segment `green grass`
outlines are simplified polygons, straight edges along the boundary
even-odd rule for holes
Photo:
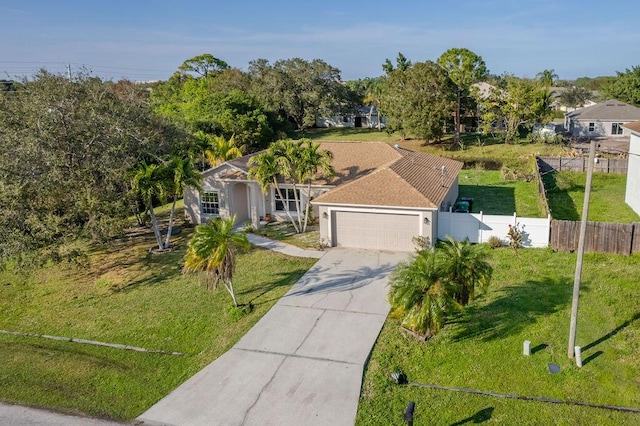
[[[0,329],[79,338],[187,353],[182,357],[135,352],[34,338],[0,335],[0,400],[122,420],[133,419],[189,377],[225,352],[257,322],[284,293],[305,273],[315,260],[293,258],[256,248],[239,256],[234,283],[240,303],[251,303],[254,311],[236,321],[226,314],[231,299],[222,287],[210,292],[196,276],[181,274],[181,266],[185,245],[192,230],[184,227],[175,240],[178,249],[166,255],[147,255],[147,249],[155,242],[152,235],[129,238],[103,245],[88,246],[88,264],[83,266],[51,265],[28,274],[10,268],[0,273]]]
[[[304,249],[318,249],[320,244],[319,232],[316,226],[309,225],[307,232],[301,233],[296,233],[293,225],[289,222],[272,222],[267,225],[252,231],[253,233],[275,240],[280,241],[297,246]]]
[[[522,217],[546,217],[537,187],[536,182],[514,181],[506,181],[502,180],[500,171],[488,171],[478,169],[462,170],[459,175],[459,197],[474,197],[473,214],[481,211],[485,214],[506,215],[511,215],[515,212]]]
[[[585,254],[576,344],[583,347],[583,368],[579,369],[566,358],[575,255],[542,249],[522,249],[518,258],[507,248],[492,251],[494,276],[490,289],[455,318],[432,341],[420,342],[401,333],[398,319],[388,319],[375,346],[365,374],[357,419],[359,425],[402,425],[402,413],[409,401],[416,401],[416,424],[504,424],[545,425],[560,424],[635,425],[640,422],[640,414],[622,413],[602,409],[515,400],[397,385],[388,378],[393,370],[405,371],[409,381],[529,396],[537,396],[602,404],[640,407],[640,290],[636,281],[640,256],[623,256],[600,254]],[[529,358],[522,355],[523,340],[530,340],[535,352]],[[560,374],[548,374],[547,365],[552,362],[560,364]]]
[[[640,217],[625,203],[626,175],[602,173],[593,173],[592,186],[589,207],[588,221],[627,223],[640,221]],[[560,172],[548,173],[542,177],[547,191],[548,201],[552,216],[555,219],[576,221],[581,219],[584,200],[584,194],[586,182],[586,173],[568,172]]]

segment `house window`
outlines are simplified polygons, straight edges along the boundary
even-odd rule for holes
[[[612,129],[611,134],[614,135],[619,135],[623,134],[623,123],[612,123]]]
[[[590,132],[594,132],[595,130],[595,124],[594,122],[590,122],[588,126],[588,131]]]
[[[275,211],[285,211],[285,203],[287,203],[288,209],[291,213],[297,211],[296,209],[295,194],[294,189],[281,189],[283,200],[280,196],[276,190],[274,195],[275,203]],[[298,200],[300,200],[300,192],[298,189]]]
[[[201,212],[204,214],[219,215],[219,196],[218,192],[203,192],[201,195]]]
[[[349,121],[349,117],[347,116],[343,116],[342,118],[344,123],[348,123]]]

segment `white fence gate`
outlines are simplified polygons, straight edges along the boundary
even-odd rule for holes
[[[519,224],[523,232],[523,247],[548,247],[550,238],[550,231],[551,217],[543,218],[529,218],[513,216],[497,215],[490,215],[467,213],[438,212],[438,238],[443,239],[448,235],[459,241],[467,238],[474,243],[487,243],[490,237],[495,236],[508,243],[507,236],[509,225]]]

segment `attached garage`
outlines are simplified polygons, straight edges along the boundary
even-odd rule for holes
[[[405,214],[358,211],[338,211],[331,211],[332,242],[334,246],[395,251],[412,251],[415,247],[412,239],[421,234],[419,212],[414,212]]]

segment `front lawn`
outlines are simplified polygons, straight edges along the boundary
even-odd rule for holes
[[[607,173],[594,173],[592,179],[592,185],[590,198],[588,220],[592,221],[607,222],[627,223],[640,221],[640,217],[625,203],[626,175]],[[553,219],[577,221],[581,219],[584,200],[584,194],[586,183],[586,173],[564,171],[549,173],[543,176],[543,180],[547,193],[549,205]]]
[[[320,249],[320,239],[318,227],[317,225],[308,225],[306,233],[296,233],[295,229],[291,222],[271,222],[266,225],[251,231],[254,234],[293,245],[305,249]]]
[[[535,181],[531,182],[519,181],[506,181],[502,179],[500,171],[488,171],[477,169],[461,170],[459,177],[459,197],[470,197],[474,199],[472,212],[496,215],[512,215],[515,211],[519,217],[546,217]]]
[[[402,414],[409,400],[416,403],[415,424],[521,424],[525,425],[554,424],[635,425],[640,422],[640,414],[618,412],[604,409],[517,400],[394,384],[388,375],[394,371],[404,371],[409,381],[537,397],[545,397],[599,404],[640,407],[640,288],[637,284],[639,255],[625,256],[598,254],[585,254],[577,338],[577,344],[583,347],[583,368],[579,369],[566,358],[575,254],[562,252],[554,253],[547,249],[524,249],[517,258],[511,250],[505,248],[492,251],[494,277],[489,291],[471,304],[431,341],[421,342],[402,333],[397,319],[388,319],[375,346],[365,375],[356,424],[367,425],[402,424]],[[530,340],[534,353],[528,357],[521,355],[524,340]],[[548,373],[548,363],[556,363],[562,368],[559,374]]]
[[[146,250],[153,245],[153,236],[148,233],[102,245],[88,246],[88,261],[77,265],[55,264],[28,273],[10,268],[0,273],[0,329],[70,337],[185,353],[181,356],[144,353],[27,337],[0,335],[0,401],[47,407],[65,411],[123,420],[135,418],[185,380],[222,354],[238,341],[313,264],[315,260],[290,257],[256,248],[238,257],[235,285],[240,303],[252,304],[253,312],[237,320],[226,313],[231,300],[223,287],[210,292],[196,276],[181,274],[181,267],[185,247],[192,230],[184,227],[175,240],[178,249],[166,255],[149,255]]]

